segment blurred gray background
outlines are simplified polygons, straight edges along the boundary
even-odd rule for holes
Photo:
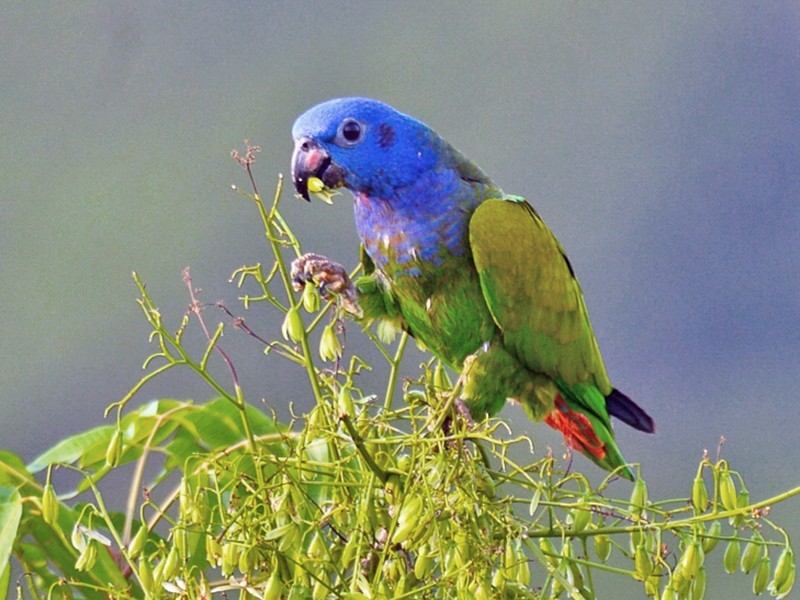
[[[247,3],[136,2],[6,3],[0,9],[0,243],[4,317],[0,325],[0,445],[30,460],[56,440],[103,422],[101,412],[140,379],[142,361],[152,350],[130,272],[141,274],[167,322],[176,327],[189,301],[180,273],[188,265],[205,301],[223,300],[235,313],[244,313],[228,274],[240,266],[270,259],[254,206],[230,190],[231,182],[246,187],[244,172],[228,156],[246,138],[264,147],[255,168],[263,196],[270,196],[279,172],[288,173],[293,119],[310,105],[334,96],[363,95],[379,98],[427,122],[484,168],[506,191],[527,196],[562,241],[581,280],[612,381],[654,415],[659,431],[651,437],[619,428],[620,445],[629,460],[641,461],[652,496],[686,496],[699,458],[725,435],[724,456],[745,473],[754,500],[798,485],[800,302],[800,9],[796,2],[669,2],[565,3],[293,2]],[[234,357],[247,394],[285,413],[288,401],[305,402],[305,375],[230,329],[222,341]],[[307,246],[354,266],[357,252],[349,197],[341,196],[333,207],[297,202],[287,193],[282,210]],[[153,397],[208,398],[212,391],[190,376],[175,373],[144,389],[137,403]],[[710,597],[750,588],[749,576],[719,576],[721,556],[713,555]],[[542,453],[548,444],[561,451],[559,439],[510,408],[503,413],[518,431],[531,431]],[[266,337],[277,336],[280,320],[264,304],[245,313],[249,325]],[[796,500],[774,511],[780,522],[800,532]],[[420,356],[411,353],[406,371],[414,376]],[[349,336],[356,348],[366,348],[354,326]],[[209,309],[206,314],[212,324],[222,316]]]

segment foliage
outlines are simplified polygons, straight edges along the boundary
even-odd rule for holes
[[[245,156],[234,155],[250,174],[254,194],[245,194],[259,211],[274,262],[238,270],[239,286],[256,284],[259,295],[243,297],[245,309],[258,302],[284,314],[283,341],[263,342],[270,360],[288,360],[308,376],[308,389],[297,386],[297,399],[311,393],[315,407],[285,426],[245,399],[234,365],[219,343],[225,325],[209,329],[187,273],[191,308],[174,333],[168,329],[144,285],[134,276],[157,351],[144,362],[147,373],[125,398],[108,408],[117,421],[63,440],[27,466],[11,452],[0,452],[0,600],[10,590],[13,561],[25,572],[14,580],[20,595],[101,598],[207,597],[230,590],[258,598],[592,598],[602,595],[595,580],[599,572],[640,582],[648,598],[703,598],[706,584],[705,556],[722,544],[724,569],[753,573],[753,592],[785,597],[793,585],[795,567],[788,535],[768,518],[768,507],[800,492],[800,487],[760,502],[751,502],[742,477],[723,460],[703,457],[687,498],[659,501],[649,499],[644,480],[638,477],[629,498],[614,497],[614,473],[594,487],[581,473],[565,471],[552,456],[533,461],[533,445],[497,420],[468,425],[452,407],[460,388],[434,360],[422,365],[418,381],[400,383],[398,372],[407,338],[389,347],[365,329],[387,363],[386,388],[377,396],[359,388],[359,373],[369,366],[356,356],[344,359],[341,340],[344,327],[335,300],[325,300],[309,285],[301,295],[293,291],[287,257],[300,256],[300,245],[278,211],[281,185],[269,207],[262,202],[250,170],[256,148],[250,146]],[[212,388],[215,398],[204,404],[162,398],[131,409],[128,403],[148,381],[176,367],[191,369]],[[108,508],[100,488],[103,479],[125,467],[132,471],[127,505],[121,512]],[[192,324],[201,328],[208,342],[200,356],[193,356],[182,338]],[[57,491],[51,480],[56,470],[76,473],[74,489]],[[208,365],[216,355],[229,368],[229,384],[212,377]],[[234,318],[233,327],[256,337],[242,319]]]

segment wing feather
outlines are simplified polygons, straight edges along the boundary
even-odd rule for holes
[[[497,325],[502,330],[505,345],[528,368],[569,385],[584,383],[594,384],[605,397],[612,390],[590,322],[580,286],[559,243],[532,207],[520,197],[486,200],[476,210],[470,221],[470,244],[486,302]]]

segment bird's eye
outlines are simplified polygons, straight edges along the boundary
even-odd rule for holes
[[[344,120],[340,128],[340,136],[345,143],[351,145],[358,143],[362,139],[364,128],[359,122],[351,118]]]

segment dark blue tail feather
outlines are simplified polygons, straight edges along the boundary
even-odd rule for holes
[[[613,389],[611,393],[606,397],[606,406],[608,413],[634,428],[643,432],[652,433],[655,431],[655,424],[652,418],[640,407],[633,401],[624,394],[616,389]]]

